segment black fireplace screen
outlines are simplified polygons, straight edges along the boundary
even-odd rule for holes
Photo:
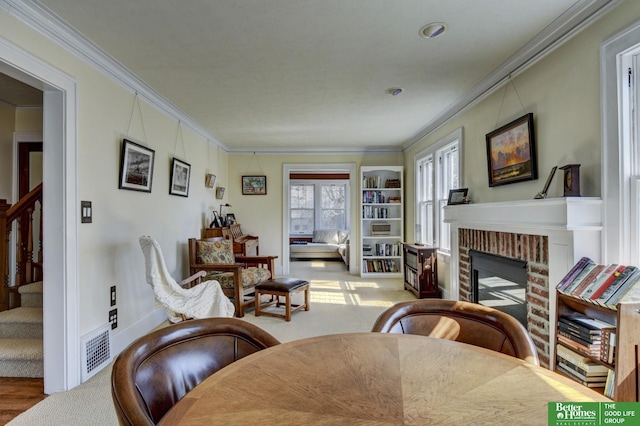
[[[522,260],[514,259],[474,250],[470,250],[469,254],[471,262],[471,297],[473,302],[497,309],[513,316],[526,327],[527,321],[526,291],[527,287],[527,262]]]

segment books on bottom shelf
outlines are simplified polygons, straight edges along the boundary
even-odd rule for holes
[[[607,366],[600,364],[581,354],[561,345],[556,345],[556,367],[557,369],[585,386],[592,387],[605,387],[607,380],[610,375],[611,369]]]
[[[392,273],[399,272],[397,263],[395,260],[387,259],[364,259],[363,262],[363,272],[368,273]]]

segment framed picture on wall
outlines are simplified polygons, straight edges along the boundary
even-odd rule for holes
[[[486,142],[488,171],[489,187],[524,181],[537,179],[537,170],[536,151],[533,120],[533,113],[529,113],[501,127],[486,135]]]
[[[242,195],[266,195],[267,191],[266,180],[266,176],[242,176]]]
[[[151,192],[155,154],[154,150],[123,138],[120,163],[119,184],[119,189],[125,189],[146,192]]]
[[[176,195],[188,197],[189,186],[191,165],[174,157],[172,160],[170,184],[169,194]]]

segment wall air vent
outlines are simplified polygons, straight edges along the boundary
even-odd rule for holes
[[[86,335],[81,338],[82,358],[82,382],[84,382],[94,375],[111,362],[111,324],[106,324],[98,329]]]

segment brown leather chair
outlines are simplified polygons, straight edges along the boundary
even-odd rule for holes
[[[187,321],[156,330],[136,340],[121,353],[114,362],[111,379],[112,397],[120,425],[138,426],[145,425],[155,425],[177,401],[197,385],[217,371],[243,357],[280,343],[277,339],[257,326],[235,318],[208,318]]]
[[[539,366],[537,350],[525,327],[512,316],[501,311],[475,303],[460,301],[433,299],[422,299],[414,301],[404,302],[396,304],[382,313],[377,319],[372,329],[373,332],[413,334],[458,341],[486,348],[519,358]]]

